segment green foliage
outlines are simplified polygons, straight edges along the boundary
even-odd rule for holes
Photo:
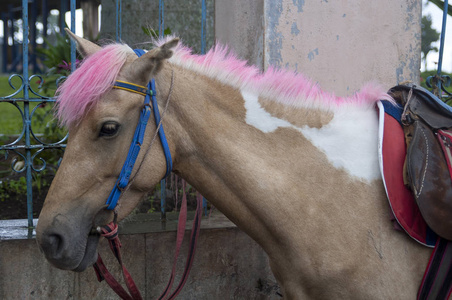
[[[71,46],[69,40],[63,35],[56,35],[56,41],[54,45],[50,44],[47,39],[44,39],[47,48],[37,48],[37,52],[44,56],[44,60],[43,61],[44,65],[50,69],[54,68],[58,69],[58,66],[62,64],[63,61],[70,62],[71,59],[70,54]]]
[[[420,77],[420,85],[425,88],[429,90],[431,89],[426,85],[426,81],[429,76],[434,76],[437,72],[434,70],[431,70],[427,71],[421,72]]]
[[[18,158],[19,162],[23,160],[12,152],[9,152],[9,157],[5,157],[5,151],[0,151],[0,202],[4,203],[3,211],[8,213],[6,216],[24,217],[24,215],[14,212],[17,207],[26,207],[27,189],[26,180],[23,173],[18,174],[11,170],[11,159]],[[32,130],[38,137],[42,141],[49,143],[60,141],[66,134],[66,130],[58,127],[57,121],[54,119],[52,105],[46,102],[39,104],[33,101],[30,105],[30,113],[36,108],[32,118]],[[62,154],[62,150],[51,149],[40,152],[34,162],[35,168],[39,168],[43,165],[39,158],[42,158],[46,163],[46,169],[40,172],[32,172],[33,178],[32,184],[33,192],[33,198],[43,198],[46,194],[56,170],[58,161]],[[4,135],[0,138],[0,144],[3,145],[13,141],[22,130],[22,118],[17,108],[10,103],[0,103],[0,133]],[[7,87],[7,77],[3,77],[4,81],[0,79],[0,85]],[[17,105],[23,110],[23,103],[18,101]],[[37,143],[33,137],[31,141],[33,145]],[[38,85],[32,82],[32,86]]]
[[[21,133],[22,127],[22,119],[19,110],[13,105],[9,103],[4,103],[0,102],[0,134],[7,136]],[[0,76],[0,97],[3,97],[13,93],[14,91],[9,85],[7,76]],[[29,83],[33,89],[43,95],[49,97],[53,96],[55,89],[50,87],[45,93],[38,88],[39,82],[33,80]],[[44,129],[45,123],[42,124],[33,121],[33,131],[36,133],[42,133]],[[34,119],[43,113],[48,115],[47,111],[51,111],[51,105],[47,105],[45,110],[39,107],[37,111],[32,118]],[[12,80],[14,87],[18,88],[22,83],[18,77],[14,77]],[[32,111],[38,103],[34,102],[30,104],[30,111]],[[23,110],[23,103],[17,101],[17,105]],[[16,97],[23,97],[23,93],[19,93]],[[46,118],[50,121],[50,117]]]
[[[432,77],[436,75],[438,71],[434,70],[429,70],[431,71],[427,71],[421,72],[420,85],[430,91],[432,90],[430,86],[429,88],[427,85],[427,81],[428,77],[432,76]],[[452,101],[451,97],[445,97],[444,92],[443,95],[443,99],[441,100],[445,101],[445,103],[451,106],[452,106]],[[448,76],[452,78],[452,74],[443,72],[442,75]],[[451,87],[445,86],[446,90],[450,91],[451,89]]]
[[[5,188],[5,187],[7,183],[2,181],[0,183],[0,202],[4,202],[10,198],[10,194],[7,188]]]
[[[50,186],[50,182],[47,180],[45,175],[48,173],[48,170],[44,170],[39,173],[35,173],[33,177],[33,184],[38,190],[39,195],[45,187],[46,188],[48,189]],[[20,177],[23,178],[25,177]]]
[[[13,192],[17,194],[26,194],[27,189],[25,177],[21,177],[17,180],[11,180],[6,183],[9,185],[9,189]]]
[[[16,180],[12,179],[13,180],[1,181],[0,186],[0,201],[4,201],[9,198],[13,194],[18,195],[22,195],[26,198],[27,188],[26,181],[25,177],[20,177]]]
[[[38,109],[38,113],[35,114],[32,121],[34,126],[33,128],[39,128],[39,132],[43,134],[43,138],[45,142],[56,142],[62,140],[66,135],[68,131],[64,128],[60,127],[57,121],[53,116],[54,111],[51,106],[46,105],[43,107]]]
[[[147,201],[148,201],[150,205],[150,207],[147,211],[147,213],[152,213],[156,212],[155,203],[156,197],[155,195],[151,195],[147,197],[148,198],[144,200]]]
[[[432,43],[437,42],[441,34],[432,28],[432,20],[430,15],[426,15],[428,16],[423,16],[421,22],[421,52],[422,52],[425,65],[425,70],[427,67],[427,56],[430,51],[438,52],[438,48],[432,46]]]
[[[19,134],[22,129],[22,119],[19,110],[10,103],[0,103],[0,134],[7,135]]]
[[[17,173],[10,169],[10,164],[5,162],[0,163],[0,203],[3,202],[2,212],[0,212],[0,219],[11,218],[24,218],[26,214],[24,212],[27,206],[27,186],[25,172]],[[31,185],[33,196],[33,201],[35,204],[40,203],[35,208],[34,213],[35,217],[38,214],[56,171],[58,153],[49,153],[43,154],[47,151],[43,151],[39,157],[45,158],[46,164],[46,168],[40,172],[33,172]],[[39,165],[39,160],[35,159],[35,163]],[[59,151],[59,156],[61,156],[62,151]],[[18,163],[23,162],[23,160],[19,160]]]
[[[436,6],[442,10],[443,10],[444,6],[444,1],[438,0],[429,0],[427,1],[436,5]],[[448,15],[452,16],[452,5],[448,4],[448,12],[447,10]]]
[[[46,93],[49,89],[56,88],[56,80],[63,76],[68,76],[71,71],[71,44],[66,35],[55,35],[57,41],[53,44],[49,43],[47,39],[44,39],[47,47],[45,48],[37,48],[38,53],[44,57],[43,61],[44,65],[48,68],[48,72],[46,74],[47,80],[43,84],[43,89]],[[80,60],[76,59],[76,64],[78,64]]]
[[[141,27],[144,33],[149,36],[155,39],[158,39],[159,37],[159,31],[143,26]],[[164,28],[163,36],[166,36],[171,34],[172,32],[170,28],[168,26],[165,30]]]

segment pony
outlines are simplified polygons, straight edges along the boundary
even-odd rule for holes
[[[143,95],[111,87],[115,79],[143,86],[155,78],[158,106],[165,111],[162,121],[173,161],[172,171],[191,184],[242,230],[255,240],[268,255],[270,266],[286,299],[415,299],[431,250],[417,243],[401,232],[394,231],[390,219],[391,214],[380,174],[377,153],[377,137],[378,123],[375,105],[377,100],[388,97],[383,88],[373,83],[366,85],[353,96],[341,98],[324,91],[300,74],[271,68],[263,73],[239,59],[226,47],[218,45],[204,55],[195,55],[175,37],[156,41],[156,47],[139,58],[127,45],[115,44],[102,47],[70,33],[84,59],[81,65],[57,91],[57,115],[61,123],[69,128],[69,138],[63,159],[46,197],[36,230],[38,243],[48,262],[61,269],[83,271],[96,261],[99,235],[91,230],[114,220],[113,212],[106,209],[105,202],[119,175],[135,130],[143,103]],[[154,146],[148,149],[157,126],[149,121],[143,146],[132,174],[134,180],[116,207],[118,220],[124,219],[139,202],[143,195],[159,182],[166,172],[166,163],[160,140],[156,140]]]

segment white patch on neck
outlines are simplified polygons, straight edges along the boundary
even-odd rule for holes
[[[280,119],[273,116],[262,107],[258,101],[258,95],[241,89],[242,96],[245,102],[246,116],[246,123],[256,128],[265,133],[273,132],[280,127],[284,127],[296,129],[301,133],[316,147],[326,154],[330,163],[337,169],[343,169],[351,175],[370,182],[380,177],[377,152],[378,128],[377,113],[371,109],[367,109],[352,105],[347,106],[340,110],[334,113],[334,117],[327,125],[320,128],[311,128],[307,126],[297,127],[285,120]]]
[[[265,133],[272,132],[279,127],[293,127],[290,123],[284,120],[271,116],[272,115],[263,109],[258,101],[258,95],[242,90],[241,89],[242,96],[245,100],[246,118],[246,123],[255,127]]]

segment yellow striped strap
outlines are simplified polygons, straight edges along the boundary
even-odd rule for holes
[[[128,82],[118,80],[117,79],[113,85],[113,88],[118,89],[119,89],[135,93],[137,93],[144,96],[148,95],[152,96],[154,95],[153,91],[144,86],[139,85]]]

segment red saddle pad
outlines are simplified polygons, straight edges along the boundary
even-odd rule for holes
[[[406,153],[406,147],[404,134],[400,120],[402,109],[387,101],[379,101],[377,106],[379,111],[379,158],[380,168],[386,192],[392,212],[397,222],[407,234],[418,242],[429,247],[434,247],[437,239],[436,235],[428,226],[424,220],[419,210],[411,191],[406,187],[403,181],[403,169]]]

